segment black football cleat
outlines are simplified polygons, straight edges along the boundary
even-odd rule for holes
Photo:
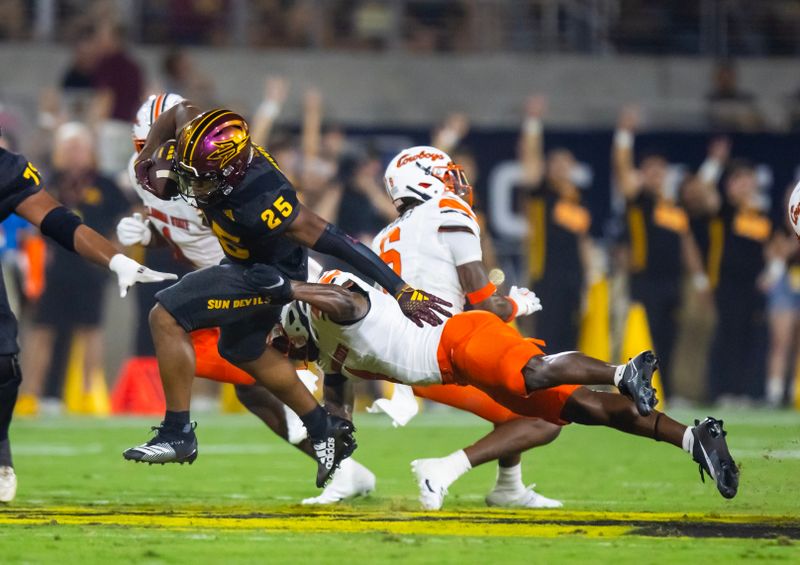
[[[656,391],[652,386],[652,379],[655,372],[658,368],[658,359],[650,350],[641,353],[629,361],[625,366],[622,378],[618,386],[621,393],[628,397],[635,403],[637,410],[642,417],[650,414],[658,401],[655,395]]]
[[[123,452],[123,457],[127,460],[151,464],[180,463],[193,463],[197,456],[197,440],[194,431],[197,422],[193,422],[180,429],[163,425],[151,428],[157,434],[145,444],[130,448]]]
[[[708,474],[714,480],[719,491],[722,496],[729,499],[735,497],[738,491],[739,471],[729,451],[725,437],[728,433],[723,430],[723,421],[709,416],[701,422],[695,419],[695,426],[691,429],[694,437],[693,460],[699,464],[701,480],[705,482],[704,473]]]
[[[312,440],[312,444],[318,464],[318,469],[316,481],[316,487],[323,488],[331,476],[343,460],[350,456],[357,447],[354,436],[355,428],[351,421],[332,415],[328,415],[328,423],[326,435],[322,438]]]

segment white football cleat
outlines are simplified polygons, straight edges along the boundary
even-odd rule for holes
[[[521,488],[512,490],[504,489],[498,489],[494,490],[487,495],[485,501],[488,506],[505,507],[536,508],[559,508],[563,506],[563,502],[553,499],[548,498],[534,491],[535,483],[526,488]]]
[[[439,459],[419,459],[411,462],[412,471],[415,475],[420,493],[419,500],[424,510],[440,510],[443,505],[444,499],[448,493],[448,488],[451,482],[447,480],[447,471],[441,463]]]
[[[17,487],[17,479],[13,467],[7,466],[0,466],[0,502],[6,503],[11,501],[15,498]]]
[[[342,461],[339,468],[332,477],[330,482],[319,496],[302,500],[302,505],[316,505],[333,504],[360,496],[364,496],[372,492],[376,485],[376,477],[369,469],[351,458]]]

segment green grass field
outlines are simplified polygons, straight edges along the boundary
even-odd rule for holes
[[[565,508],[555,511],[489,510],[482,499],[494,483],[494,465],[480,466],[452,486],[443,513],[420,514],[409,463],[414,458],[446,454],[477,439],[489,426],[470,416],[448,412],[424,413],[404,429],[394,430],[385,418],[358,414],[358,459],[378,475],[378,489],[372,496],[328,509],[309,509],[296,504],[301,498],[315,495],[313,463],[273,436],[251,416],[199,416],[200,457],[193,466],[145,466],[123,461],[121,450],[145,439],[153,419],[17,419],[11,432],[20,484],[17,501],[0,509],[0,562],[163,563],[308,562],[491,563],[629,563],[751,562],[761,558],[800,563],[800,412],[740,411],[714,414],[724,418],[732,451],[742,467],[739,497],[724,501],[711,483],[701,484],[697,468],[686,454],[670,446],[603,430],[568,426],[555,443],[525,455],[525,478],[544,494],[564,500]]]

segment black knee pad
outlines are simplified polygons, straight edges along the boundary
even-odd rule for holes
[[[18,360],[16,355],[7,355],[3,356],[0,356],[0,390],[17,389],[21,383],[22,375]]]

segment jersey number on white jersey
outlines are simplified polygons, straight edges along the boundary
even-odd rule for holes
[[[399,242],[400,238],[400,226],[393,228],[380,242],[380,252],[379,256],[384,263],[391,267],[398,276],[402,276],[402,263],[400,251],[390,245]]]

